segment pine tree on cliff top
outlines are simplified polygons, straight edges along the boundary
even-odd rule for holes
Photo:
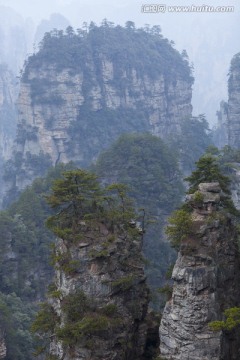
[[[192,194],[195,193],[194,198],[195,204],[200,203],[200,207],[202,202],[201,195],[198,191],[198,185],[201,183],[205,183],[218,182],[223,192],[221,195],[221,207],[231,214],[240,217],[240,212],[236,208],[230,196],[230,192],[229,188],[230,184],[230,179],[222,173],[222,172],[216,158],[209,154],[206,154],[200,158],[196,164],[196,170],[188,177],[184,179],[190,183],[188,193]],[[178,250],[182,241],[193,232],[191,215],[192,209],[187,204],[183,204],[179,210],[174,211],[168,220],[169,224],[166,228],[166,233],[172,246]]]
[[[225,194],[230,194],[229,186],[230,184],[230,180],[227,176],[223,175],[218,164],[216,159],[212,155],[206,154],[199,159],[196,163],[196,170],[192,172],[192,174],[184,180],[189,181],[190,187],[187,193],[193,193],[198,190],[198,184],[206,182],[218,182],[221,188]]]

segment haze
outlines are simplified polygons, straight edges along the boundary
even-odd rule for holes
[[[42,33],[38,27],[38,36],[35,31],[43,19],[47,20],[53,12],[64,16],[60,22],[64,26],[69,23],[76,28],[82,26],[83,22],[95,21],[98,25],[104,17],[116,24],[123,24],[129,20],[134,21],[139,28],[145,24],[161,25],[163,36],[175,42],[175,47],[180,51],[186,49],[190,62],[194,64],[194,70],[195,82],[193,90],[193,107],[194,115],[205,113],[208,121],[212,124],[217,120],[215,114],[218,109],[221,100],[227,100],[227,76],[231,59],[240,50],[238,38],[240,31],[240,3],[236,0],[215,0],[207,1],[204,5],[215,6],[234,6],[234,12],[214,13],[210,12],[194,13],[168,13],[147,14],[140,11],[144,1],[134,0],[130,1],[122,0],[121,2],[114,0],[43,0],[0,0],[0,5],[15,10],[21,17],[16,14],[12,22],[24,22],[28,36],[28,48],[24,49],[25,54],[32,51],[32,46],[34,39],[38,41]],[[178,5],[203,5],[201,0],[163,0],[157,4]],[[2,7],[2,14],[7,10]],[[2,18],[0,26],[4,26]],[[22,67],[20,62],[17,67]]]

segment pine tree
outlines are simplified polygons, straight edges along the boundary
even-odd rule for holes
[[[206,182],[218,182],[222,190],[226,194],[230,194],[229,186],[230,184],[230,180],[227,176],[223,175],[217,162],[216,158],[211,155],[207,154],[199,159],[196,163],[196,170],[192,172],[192,173],[188,178],[184,179],[190,183],[190,187],[187,193],[193,193],[198,190],[198,184]]]
[[[57,179],[54,183],[51,195],[47,196],[47,201],[51,207],[58,212],[54,215],[49,217],[47,221],[48,227],[58,236],[68,240],[73,239],[77,232],[79,221],[91,218],[97,218],[100,216],[101,208],[100,204],[103,199],[103,194],[98,181],[97,180],[97,176],[84,170],[78,169],[65,172],[62,179]]]
[[[105,188],[101,187],[96,175],[85,170],[78,169],[65,172],[62,179],[57,179],[54,183],[51,195],[47,196],[47,201],[50,205],[57,213],[49,217],[47,221],[47,225],[55,234],[63,239],[70,241],[74,241],[78,239],[79,229],[79,225],[81,221],[88,222],[89,226],[100,221],[118,226],[127,225],[131,219],[135,218],[135,213],[133,209],[132,204],[126,193],[126,186],[121,184],[113,184]]]

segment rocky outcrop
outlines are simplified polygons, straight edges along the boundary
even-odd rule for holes
[[[99,152],[108,146],[121,134],[126,132],[149,131],[156,135],[164,138],[179,130],[179,124],[183,118],[190,118],[192,109],[191,102],[191,88],[193,80],[187,63],[171,46],[166,39],[157,39],[152,35],[142,33],[143,38],[147,36],[152,41],[159,41],[159,49],[154,52],[155,60],[149,58],[150,63],[145,64],[142,55],[134,52],[140,45],[142,41],[138,31],[107,27],[94,27],[88,34],[77,36],[73,33],[68,34],[69,38],[65,39],[66,35],[53,34],[42,42],[42,49],[36,54],[30,57],[23,74],[18,102],[19,118],[19,135],[17,139],[18,147],[17,152],[26,160],[27,153],[33,154],[37,156],[41,153],[48,154],[52,163],[73,161],[82,166],[86,166],[98,156]],[[16,174],[16,186],[21,189],[31,182],[33,177],[30,168],[22,175]],[[50,52],[58,51],[62,46],[62,55],[54,57]],[[103,42],[102,35],[112,39],[113,43]],[[119,41],[120,34],[125,34],[124,41]],[[164,55],[165,51],[169,60],[165,60]],[[86,48],[86,52],[81,52],[82,47]],[[48,50],[48,41],[52,43]],[[79,60],[74,62],[75,57]],[[143,51],[148,54],[148,50]]]
[[[70,74],[70,69],[66,68],[60,72],[55,66],[42,65],[41,69],[32,69],[30,62],[28,80],[22,81],[18,103],[19,115],[19,124],[23,126],[25,120],[27,125],[37,129],[37,141],[26,139],[23,148],[19,150],[25,153],[29,151],[35,155],[42,151],[51,155],[53,163],[60,161],[66,162],[75,157],[77,161],[87,161],[91,160],[91,154],[84,154],[84,150],[76,144],[71,144],[75,149],[77,146],[78,153],[70,155],[67,147],[71,141],[71,135],[67,131],[73,121],[85,122],[85,127],[89,127],[88,120],[82,109],[87,97],[91,98],[87,109],[89,113],[93,112],[100,117],[104,105],[114,113],[117,109],[131,109],[137,112],[140,101],[142,107],[146,108],[146,117],[139,130],[149,129],[154,134],[164,138],[178,130],[181,119],[191,117],[191,86],[179,78],[168,84],[163,74],[159,74],[153,81],[146,75],[140,78],[134,68],[128,75],[125,71],[122,75],[123,79],[128,80],[128,86],[121,94],[116,84],[111,84],[114,79],[114,63],[105,58],[101,60],[101,79],[96,79],[94,64],[89,63],[92,80],[96,85],[85,95],[83,90],[85,73],[80,69],[76,75]],[[36,82],[36,86],[44,84],[44,96],[40,95],[33,101],[33,90],[29,82]],[[94,143],[100,142],[96,133]],[[137,130],[140,124],[135,123]],[[126,124],[122,124],[123,131]],[[101,88],[99,82],[103,83]],[[53,100],[55,96],[58,101]],[[133,114],[129,113],[129,118]]]
[[[17,113],[15,103],[17,98],[18,92],[18,85],[17,80],[9,70],[6,65],[0,65],[0,207],[1,209],[3,195],[5,191],[3,180],[3,170],[4,162],[10,159],[12,155],[12,149],[14,141],[16,135],[17,121]]]
[[[7,354],[5,341],[3,332],[1,330],[0,332],[0,359],[5,359],[5,358]]]
[[[228,85],[229,98],[228,103],[228,127],[229,145],[235,148],[240,148],[240,140],[239,142],[240,136],[240,52],[233,57],[231,64],[230,71],[230,75]]]
[[[133,360],[142,359],[146,344],[147,332],[147,326],[145,320],[149,300],[147,287],[145,282],[144,267],[141,258],[141,237],[134,238],[125,231],[113,231],[103,224],[95,224],[95,230],[91,229],[86,222],[81,221],[81,240],[71,244],[63,240],[58,240],[55,252],[56,266],[55,288],[50,299],[50,303],[55,313],[55,331],[51,338],[50,353],[62,360],[95,360],[99,359],[112,360],[119,360],[126,359]]]
[[[0,157],[6,160],[10,158],[11,154],[12,146],[16,135],[17,119],[17,115],[15,107],[15,103],[17,98],[18,92],[18,86],[16,78],[13,75],[7,68],[8,67],[4,65],[0,65]]]
[[[239,163],[233,163],[231,168],[232,174],[232,178],[231,189],[232,199],[236,208],[239,210],[240,210],[240,178]]]
[[[172,272],[173,286],[172,298],[166,304],[160,326],[160,348],[163,358],[171,360],[227,360],[239,359],[239,344],[236,340],[239,335],[222,332],[212,332],[208,325],[211,321],[222,318],[223,311],[227,308],[237,306],[240,292],[239,281],[239,255],[237,245],[236,231],[229,215],[221,209],[221,192],[219,184],[199,184],[199,191],[202,203],[195,206],[192,214],[193,226],[193,233],[182,242],[176,263]],[[189,200],[191,204],[194,195]]]
[[[215,145],[219,148],[223,148],[224,146],[228,144],[228,103],[222,100],[220,104],[220,108],[217,112],[217,122],[216,126],[213,129],[213,141]]]

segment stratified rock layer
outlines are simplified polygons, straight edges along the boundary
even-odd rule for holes
[[[6,160],[10,158],[11,154],[11,150],[16,133],[16,129],[17,115],[15,107],[15,102],[17,98],[18,92],[18,85],[14,76],[7,68],[8,67],[0,64],[0,157]]]
[[[0,207],[1,209],[3,195],[5,191],[3,180],[3,165],[6,160],[9,160],[12,155],[12,148],[16,134],[17,122],[17,113],[15,103],[17,98],[18,92],[18,86],[16,78],[9,70],[6,65],[0,65]]]
[[[220,101],[220,109],[216,112],[217,118],[217,123],[213,130],[213,142],[218,148],[222,148],[226,145],[228,145],[228,103],[224,101]]]
[[[229,97],[228,106],[228,127],[229,145],[235,148],[240,148],[240,52],[233,57],[231,64],[229,81],[228,86]]]
[[[49,53],[44,48],[38,53],[29,58],[21,83],[20,93],[18,101],[19,117],[19,130],[17,140],[18,147],[17,151],[22,157],[22,162],[26,161],[28,154],[37,156],[42,153],[49,155],[53,165],[59,162],[67,162],[72,160],[81,166],[85,166],[97,158],[99,152],[108,147],[119,135],[128,132],[147,131],[164,138],[180,130],[180,121],[191,117],[192,80],[189,66],[171,46],[166,39],[159,38],[160,42],[154,51],[156,60],[146,65],[144,61],[145,57],[138,54],[125,56],[131,58],[126,63],[118,59],[127,51],[125,47],[130,45],[118,43],[119,52],[114,53],[115,46],[102,46],[98,36],[99,28],[86,35],[87,50],[80,55],[82,44],[74,45],[75,35],[67,40],[69,47],[56,38],[56,45],[52,41],[53,47]],[[16,186],[21,189],[31,182],[34,177],[31,170],[26,165],[22,165],[23,175],[18,171],[16,178]],[[131,37],[135,35],[134,46],[138,47],[139,38],[137,32],[121,29],[126,35],[125,42],[131,41]],[[65,62],[62,66],[62,59],[56,55],[53,61],[53,53],[56,46],[56,51],[62,46]],[[117,30],[107,28],[108,36],[112,37],[113,45],[118,39]],[[68,59],[69,55],[71,61],[75,56],[79,60],[70,65]]]
[[[165,307],[160,328],[160,349],[163,357],[170,360],[228,360],[239,359],[239,342],[233,333],[231,340],[226,333],[218,332],[212,332],[207,324],[214,320],[221,319],[224,309],[235,306],[239,298],[239,258],[235,230],[230,217],[221,211],[220,202],[221,195],[219,185],[215,184],[199,184],[199,190],[203,195],[203,206],[199,208],[195,207],[192,217],[195,235],[189,237],[182,242],[178,258],[173,271],[172,278],[174,282],[172,297]]]
[[[65,260],[58,260],[55,283],[59,299],[52,299],[51,302],[59,319],[60,332],[68,325],[69,319],[67,314],[66,305],[74,296],[85,297],[85,307],[79,302],[75,318],[71,320],[69,327],[81,326],[87,322],[89,326],[81,329],[72,344],[71,338],[66,340],[66,333],[57,337],[53,334],[50,349],[51,354],[62,360],[95,360],[99,359],[110,360],[120,360],[125,359],[134,360],[141,359],[145,349],[147,334],[147,327],[145,319],[149,300],[141,257],[141,240],[135,240],[125,232],[114,234],[104,224],[99,224],[93,232],[83,221],[81,233],[85,235],[79,243],[70,245],[65,241],[59,239],[56,250],[56,256]],[[74,265],[76,267],[69,272],[65,269]],[[84,313],[77,319],[77,314]]]

